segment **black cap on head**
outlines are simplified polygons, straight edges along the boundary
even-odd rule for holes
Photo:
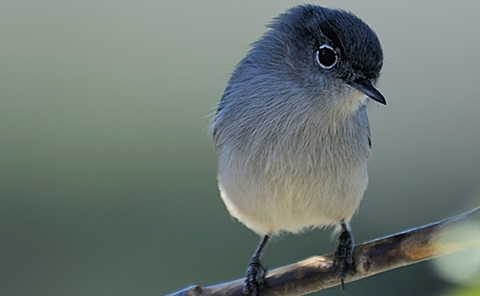
[[[343,10],[330,9],[315,5],[301,5],[290,9],[276,18],[270,26],[271,30],[261,39],[254,44],[253,51],[261,55],[262,50],[267,49],[267,54],[274,57],[271,63],[274,67],[281,68],[273,63],[283,60],[290,66],[289,71],[295,71],[299,76],[303,74],[302,79],[309,79],[317,74],[342,80],[347,84],[361,91],[375,101],[386,104],[385,97],[373,86],[380,75],[383,62],[383,52],[377,36],[369,26],[353,14]],[[322,57],[327,63],[322,63]]]

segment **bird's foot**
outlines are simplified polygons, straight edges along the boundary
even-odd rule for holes
[[[247,271],[246,278],[244,283],[243,290],[244,295],[256,296],[260,295],[258,293],[259,287],[263,285],[266,272],[267,271],[265,267],[262,263],[260,259],[256,258],[252,258],[249,264]]]
[[[355,269],[353,260],[354,246],[354,242],[353,237],[351,233],[347,228],[342,226],[343,230],[339,238],[339,244],[335,253],[334,266],[338,266],[340,273],[341,285],[342,291],[345,291],[345,286],[344,282],[346,275],[350,270],[354,271]]]

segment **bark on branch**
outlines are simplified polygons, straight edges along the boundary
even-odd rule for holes
[[[347,275],[345,282],[350,282],[358,280],[383,272],[434,258],[472,247],[480,247],[480,238],[474,235],[456,236],[462,226],[474,223],[480,228],[480,207],[471,211],[455,217],[361,244],[355,247],[354,257],[355,271]],[[315,256],[293,264],[268,271],[265,280],[265,284],[260,290],[260,295],[264,296],[271,295],[302,295],[326,289],[340,284],[339,271],[333,267],[333,252],[320,256]],[[169,295],[169,296],[224,295],[233,295],[242,296],[242,287],[244,279],[239,279],[234,281],[207,287],[195,285]]]

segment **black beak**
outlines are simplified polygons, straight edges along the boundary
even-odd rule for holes
[[[382,104],[386,105],[386,101],[383,95],[373,86],[371,82],[365,79],[360,79],[350,84],[353,87],[362,92],[367,96],[372,99]]]

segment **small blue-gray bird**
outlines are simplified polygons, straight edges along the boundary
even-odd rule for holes
[[[261,261],[263,251],[269,238],[284,231],[296,233],[306,228],[336,225],[341,229],[338,247],[335,254],[335,266],[339,267],[342,289],[347,272],[354,268],[353,255],[354,241],[348,224],[358,208],[368,183],[367,164],[371,150],[370,130],[366,110],[369,99],[386,105],[385,97],[373,86],[379,77],[383,61],[382,48],[376,35],[370,27],[350,12],[311,5],[302,5],[290,9],[273,20],[267,32],[256,42],[243,60],[236,66],[219,104],[211,128],[215,146],[219,151],[219,164],[218,179],[221,196],[230,214],[263,237],[249,264],[244,287],[245,294],[256,295],[264,280],[266,270]]]

